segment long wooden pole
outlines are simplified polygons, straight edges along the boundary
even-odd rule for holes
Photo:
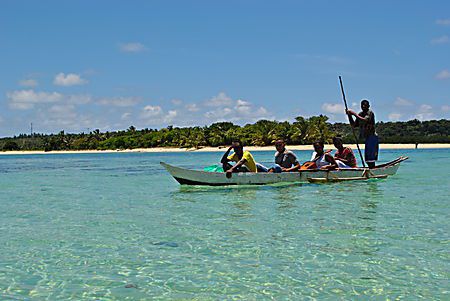
[[[354,129],[352,124],[350,123],[351,129],[352,127],[352,132],[360,155],[361,161],[363,165],[364,169],[366,166],[365,167],[365,162],[364,160],[359,146],[357,137]],[[344,89],[341,76],[339,76],[340,85],[345,107],[347,113],[348,108],[345,95]],[[348,121],[350,122],[350,120]]]

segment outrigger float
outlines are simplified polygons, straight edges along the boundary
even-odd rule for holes
[[[362,180],[386,178],[396,174],[401,162],[405,161],[409,158],[402,156],[394,160],[371,169],[367,168],[342,168],[330,171],[318,170],[303,170],[299,172],[271,173],[260,172],[256,173],[245,172],[239,173],[233,173],[231,178],[227,178],[225,172],[209,172],[178,167],[162,162],[159,163],[182,185],[201,185],[216,186],[239,185],[259,185],[279,183],[323,183]]]

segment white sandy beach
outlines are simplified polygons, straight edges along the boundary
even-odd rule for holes
[[[0,155],[15,155],[38,154],[66,154],[89,153],[115,153],[146,152],[150,153],[167,152],[224,152],[226,149],[225,145],[220,147],[204,147],[197,149],[176,148],[168,147],[143,148],[120,150],[93,150],[71,151],[52,151],[48,152],[40,151],[12,151],[0,152]],[[413,144],[380,144],[380,149],[415,149],[417,145]],[[450,144],[438,143],[436,144],[418,144],[417,149],[443,149],[450,148]],[[254,146],[244,147],[250,151],[274,151],[274,146],[268,146],[260,147]],[[287,148],[291,150],[313,150],[312,145],[288,145]],[[334,149],[334,145],[325,145],[325,149]],[[353,149],[357,149],[356,145],[352,144],[347,145]],[[360,145],[360,149],[364,149],[364,145]]]

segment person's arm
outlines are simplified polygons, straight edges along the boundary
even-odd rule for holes
[[[341,157],[336,157],[335,155],[334,159],[337,160],[341,161],[342,162],[347,165],[349,165],[349,159],[348,161],[345,157],[345,159]]]
[[[293,161],[294,161],[291,167],[289,168],[283,168],[282,166],[282,171],[285,172],[289,172],[298,170],[300,167],[301,166],[297,159],[297,158],[294,153],[289,153],[291,154],[289,155],[293,157]]]
[[[356,125],[351,112],[354,112],[351,110],[346,110],[347,115],[349,122],[352,127],[356,127],[358,125]]]
[[[342,162],[347,165],[349,165],[350,161],[349,155],[348,153],[346,154],[342,153],[341,156],[341,157],[335,155],[334,158],[336,160],[338,160]]]
[[[353,119],[352,117],[351,119],[351,115],[355,116],[356,120],[359,121],[368,122],[370,119],[370,114],[368,114],[364,117],[360,116],[359,114],[354,111],[348,108],[347,113],[350,119],[354,120]]]
[[[234,170],[236,170],[237,169],[247,162],[248,161],[244,158],[243,158],[237,162],[234,166],[226,171],[226,173],[232,175],[230,174],[234,172]]]
[[[326,170],[330,170],[338,168],[338,165],[334,158],[329,154],[325,154],[325,160],[331,164],[326,166],[325,166],[320,169]]]
[[[290,168],[282,168],[283,173],[284,172],[288,172],[295,171],[300,169],[301,165],[297,160],[294,164],[294,166]]]
[[[230,161],[228,158],[228,156],[233,147],[231,145],[226,152],[224,154],[221,160],[221,163],[224,164]]]

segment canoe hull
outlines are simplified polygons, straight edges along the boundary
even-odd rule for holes
[[[373,178],[385,178],[389,176],[394,175],[397,171],[401,162],[407,159],[407,157],[398,157],[400,158],[387,163],[373,169],[363,168],[357,168],[339,169],[331,171],[315,170],[307,170],[299,172],[279,173],[233,173],[231,178],[227,178],[225,173],[208,172],[183,168],[171,165],[161,162],[161,165],[182,185],[203,185],[216,186],[239,185],[259,185],[279,183],[335,182],[353,180],[365,180]]]

